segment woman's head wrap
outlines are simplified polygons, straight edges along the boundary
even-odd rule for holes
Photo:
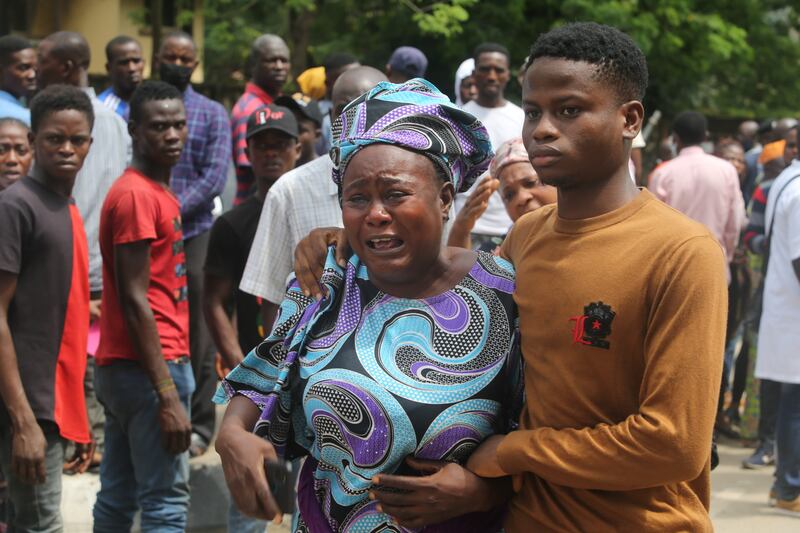
[[[530,165],[529,157],[521,137],[516,137],[504,142],[498,149],[495,156],[490,165],[489,172],[492,177],[499,179],[503,169],[511,164],[524,162]]]
[[[479,175],[486,170],[493,154],[487,130],[474,116],[458,108],[432,84],[424,79],[416,78],[402,84],[382,82],[369,91],[350,103],[332,125],[332,147],[330,155],[334,165],[333,180],[340,186],[346,167],[352,158],[361,148],[376,143],[390,144],[415,151],[430,158],[444,173],[452,183],[457,192],[466,191]]]
[[[468,58],[461,63],[456,72],[455,77],[455,103],[460,107],[466,103],[462,101],[461,94],[461,84],[464,79],[472,75],[475,67],[475,62],[473,58]]]
[[[764,146],[758,160],[759,163],[763,165],[775,159],[783,158],[786,144],[786,140],[780,140],[764,145]]]

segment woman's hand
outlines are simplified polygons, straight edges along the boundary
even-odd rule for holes
[[[283,515],[270,491],[266,476],[265,462],[277,460],[277,454],[272,444],[265,440],[232,423],[222,425],[215,447],[221,458],[225,479],[232,498],[238,510],[245,515],[266,520],[274,520],[276,524],[281,523]]]
[[[464,205],[458,212],[455,219],[448,238],[448,246],[458,247],[470,249],[471,245],[470,234],[476,222],[483,214],[487,208],[491,195],[499,188],[499,181],[487,173],[481,180],[469,196]]]
[[[320,281],[322,275],[329,246],[336,245],[336,263],[344,267],[351,253],[343,228],[316,228],[298,243],[294,253],[294,269],[297,280],[301,289],[306,296],[312,296],[318,300],[323,297]]]
[[[493,435],[482,442],[478,449],[474,451],[468,460],[466,466],[470,471],[483,478],[496,478],[510,475],[501,468],[497,458],[497,448],[504,439],[505,435]]]
[[[487,480],[478,477],[462,466],[450,462],[420,460],[409,457],[406,461],[408,465],[424,474],[423,476],[401,476],[381,474],[373,478],[373,487],[370,491],[370,498],[379,501],[379,511],[388,514],[402,526],[413,529],[442,522],[467,513],[488,510],[511,497],[510,484],[503,481]],[[506,490],[498,489],[498,483],[502,483]]]

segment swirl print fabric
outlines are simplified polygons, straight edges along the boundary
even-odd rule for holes
[[[489,435],[507,432],[517,419],[522,401],[516,307],[513,300],[514,268],[507,261],[481,251],[469,273],[453,288],[437,296],[421,299],[396,298],[379,291],[369,280],[365,266],[354,256],[343,270],[329,253],[323,279],[330,296],[318,302],[304,296],[294,281],[290,285],[271,335],[228,375],[217,394],[217,402],[241,393],[252,401],[263,411],[254,432],[268,439],[287,457],[310,455],[317,461],[313,474],[314,495],[331,530],[336,532],[403,531],[367,497],[373,475],[384,473],[415,475],[404,462],[406,456],[464,463],[473,450]],[[297,531],[306,529],[301,515]]]

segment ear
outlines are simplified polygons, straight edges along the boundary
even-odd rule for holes
[[[111,70],[111,66],[110,63],[106,62],[104,66],[105,66],[106,71],[110,74]]]
[[[450,181],[448,181],[442,185],[439,192],[440,206],[443,220],[447,220],[449,218],[450,210],[454,200],[455,192],[453,185]]]
[[[302,144],[298,141],[296,139],[295,144],[295,162],[299,159],[302,153]]]
[[[624,119],[623,134],[623,138],[631,141],[635,138],[642,128],[643,123],[644,109],[642,103],[636,100],[632,100],[623,104],[620,108],[620,113]]]
[[[71,74],[76,67],[76,65],[74,61],[67,59],[62,64],[62,68],[63,76],[65,80],[69,78]]]
[[[136,122],[132,120],[129,120],[127,127],[130,136],[132,140],[135,136]]]

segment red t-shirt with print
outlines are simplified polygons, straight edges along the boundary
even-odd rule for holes
[[[189,316],[186,271],[179,202],[169,188],[129,167],[109,190],[101,212],[100,227],[100,245],[103,261],[103,285],[101,326],[101,339],[96,356],[97,365],[104,366],[116,360],[139,360],[139,355],[135,351],[129,337],[116,288],[114,246],[145,240],[150,242],[150,281],[147,297],[156,321],[163,354],[166,361],[189,355]]]

